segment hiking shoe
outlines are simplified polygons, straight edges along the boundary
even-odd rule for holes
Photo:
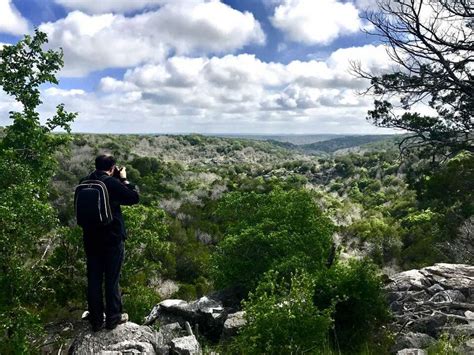
[[[91,323],[91,327],[93,332],[97,332],[103,329],[104,328],[104,324],[103,322],[101,323]]]
[[[122,313],[120,317],[112,322],[106,322],[106,328],[110,330],[114,329],[120,324],[126,323],[129,319],[128,314],[126,313]]]

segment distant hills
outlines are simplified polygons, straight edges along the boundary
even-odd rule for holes
[[[286,141],[280,141],[273,139],[268,139],[267,141],[273,144],[286,149],[295,150],[305,154],[334,153],[340,151],[357,150],[386,149],[393,148],[399,137],[398,135],[363,135],[361,136],[339,136],[332,138],[322,140],[307,144],[296,144]]]

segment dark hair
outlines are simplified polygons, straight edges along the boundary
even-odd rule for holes
[[[111,169],[116,163],[115,159],[110,155],[100,155],[96,157],[95,162],[95,166],[97,170],[107,171]]]

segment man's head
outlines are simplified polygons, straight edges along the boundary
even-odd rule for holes
[[[104,171],[108,173],[112,173],[116,163],[115,159],[110,155],[100,155],[96,157],[95,162],[95,166],[97,170],[99,170]]]

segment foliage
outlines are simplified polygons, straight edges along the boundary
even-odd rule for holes
[[[374,109],[369,112],[369,119],[377,126],[402,129],[414,134],[404,139],[404,148],[421,148],[435,154],[454,154],[462,150],[474,151],[472,134],[473,128],[472,113],[474,109],[474,90],[471,53],[474,49],[473,10],[468,1],[453,1],[435,0],[427,2],[420,0],[403,0],[397,1],[383,0],[378,3],[378,9],[366,14],[366,18],[373,26],[372,33],[388,44],[389,54],[398,67],[391,73],[381,75],[365,73],[359,68],[356,69],[362,76],[371,79],[371,91],[375,96]],[[419,102],[427,103],[436,113],[432,115],[423,115],[413,110]],[[400,97],[401,107],[406,111],[399,116],[389,98],[395,95]]]
[[[402,234],[400,225],[391,219],[372,216],[365,219],[361,219],[355,222],[347,228],[347,233],[359,238],[361,242],[368,242],[372,244],[372,248],[370,252],[370,256],[375,263],[382,265],[394,259],[399,259],[402,245],[400,238]]]
[[[330,309],[321,312],[312,302],[315,284],[313,278],[307,273],[303,271],[297,271],[288,278],[282,277],[277,272],[269,271],[259,284],[255,291],[251,293],[248,300],[244,302],[247,323],[239,334],[236,345],[248,353],[258,354],[256,353],[288,354],[308,352],[316,353],[318,349],[322,349],[326,344],[328,332],[331,326]]]
[[[79,307],[80,310],[85,303],[85,292],[78,292],[86,289],[86,267],[81,228],[77,227],[60,227],[54,234],[49,244],[54,245],[50,253],[46,263],[54,272],[47,281],[48,287],[54,291],[54,305],[60,307]]]
[[[457,355],[462,353],[460,348],[466,341],[468,337],[466,336],[462,336],[454,337],[448,333],[442,333],[439,337],[437,341],[429,347],[428,346],[427,353],[430,355]]]
[[[23,352],[29,351],[28,339],[38,332],[39,312],[53,292],[48,286],[47,281],[52,271],[45,261],[52,232],[57,224],[54,211],[47,200],[48,185],[56,165],[53,153],[68,140],[68,136],[52,134],[53,129],[59,128],[70,132],[70,123],[76,115],[65,111],[63,105],[58,105],[56,115],[46,120],[46,125],[41,125],[38,113],[34,110],[41,103],[39,87],[45,83],[58,83],[54,75],[63,65],[61,51],[42,51],[42,45],[48,41],[44,33],[37,31],[33,37],[27,36],[15,45],[3,47],[0,60],[0,87],[23,105],[23,111],[9,113],[13,123],[4,130],[0,146],[0,271],[0,313],[3,321],[0,342],[6,351]]]
[[[17,162],[31,167],[34,176],[37,180],[47,184],[54,170],[55,164],[53,157],[54,152],[69,140],[69,135],[54,135],[50,133],[55,129],[59,128],[70,132],[70,124],[77,114],[66,112],[63,104],[58,105],[54,116],[47,119],[45,125],[40,124],[39,115],[35,110],[41,103],[39,86],[45,83],[58,84],[55,75],[63,65],[62,52],[53,50],[43,51],[42,47],[47,41],[46,34],[36,30],[33,37],[28,35],[15,45],[7,45],[2,48],[0,64],[0,85],[4,91],[12,96],[23,105],[23,112],[10,112],[10,118],[14,121],[11,125],[5,128],[5,135],[0,143],[0,149],[3,155]]]
[[[151,307],[159,301],[159,296],[153,288],[150,281],[158,279],[167,264],[167,260],[171,258],[171,244],[165,240],[168,232],[165,223],[165,215],[164,211],[154,206],[148,206],[138,205],[124,208],[124,213],[125,221],[128,231],[124,264],[122,269],[121,286],[126,297],[124,303],[132,321],[141,323],[143,319],[148,313]]]
[[[225,236],[224,240],[220,242],[212,257],[212,270],[215,283],[217,287],[239,286],[247,290],[252,290],[257,284],[264,273],[272,269],[284,272],[290,272],[299,267],[303,267],[308,270],[317,270],[325,267],[330,253],[333,226],[329,219],[325,217],[316,205],[307,191],[303,190],[291,190],[287,192],[276,189],[268,193],[260,194],[253,192],[247,193],[235,192],[227,194],[220,203],[218,209],[219,222],[224,226]]]
[[[383,335],[380,328],[387,321],[389,316],[385,299],[382,288],[382,282],[376,267],[369,260],[359,260],[353,259],[346,264],[341,262],[336,264],[327,271],[318,274],[318,278],[315,284],[314,304],[320,309],[334,308],[334,335],[333,340],[335,347],[354,352],[360,351],[362,346],[369,343],[377,346],[376,338],[381,342],[382,347],[385,343],[380,335]]]

